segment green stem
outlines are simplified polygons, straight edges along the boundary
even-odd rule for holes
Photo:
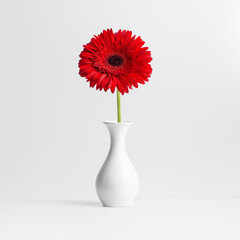
[[[117,89],[117,108],[118,122],[119,124],[121,121],[121,104],[120,93]]]

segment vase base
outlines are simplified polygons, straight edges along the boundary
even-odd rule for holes
[[[122,208],[129,207],[133,206],[133,204],[121,205],[107,205],[103,204],[103,207],[118,208]]]

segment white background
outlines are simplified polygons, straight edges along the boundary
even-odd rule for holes
[[[0,195],[1,201],[42,201],[49,200],[58,201],[63,199],[71,201],[97,202],[94,184],[97,173],[106,157],[109,146],[109,134],[102,121],[116,119],[116,96],[90,88],[83,78],[78,75],[78,63],[83,44],[89,42],[92,36],[107,28],[132,30],[134,34],[141,36],[152,52],[152,61],[153,73],[150,81],[122,97],[122,110],[123,120],[130,120],[134,122],[127,135],[127,151],[139,175],[140,181],[139,199],[194,198],[214,199],[240,197],[240,93],[240,2],[236,0],[207,0],[197,1],[183,0],[159,1],[155,0],[89,1],[77,0],[60,1],[0,0]]]

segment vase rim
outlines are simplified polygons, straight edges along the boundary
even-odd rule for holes
[[[120,122],[114,121],[103,121],[104,124],[108,124],[119,125],[131,125],[134,123],[131,121],[124,121]]]

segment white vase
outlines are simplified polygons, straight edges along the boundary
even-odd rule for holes
[[[139,183],[137,174],[132,164],[127,155],[125,147],[125,137],[128,129],[132,122],[123,122],[119,123],[115,122],[104,122],[108,129],[110,134],[111,144],[109,152],[107,157],[105,161],[98,174],[96,181],[96,190],[99,198],[104,206],[113,207],[121,207],[128,206],[132,205],[136,197],[138,190]]]

